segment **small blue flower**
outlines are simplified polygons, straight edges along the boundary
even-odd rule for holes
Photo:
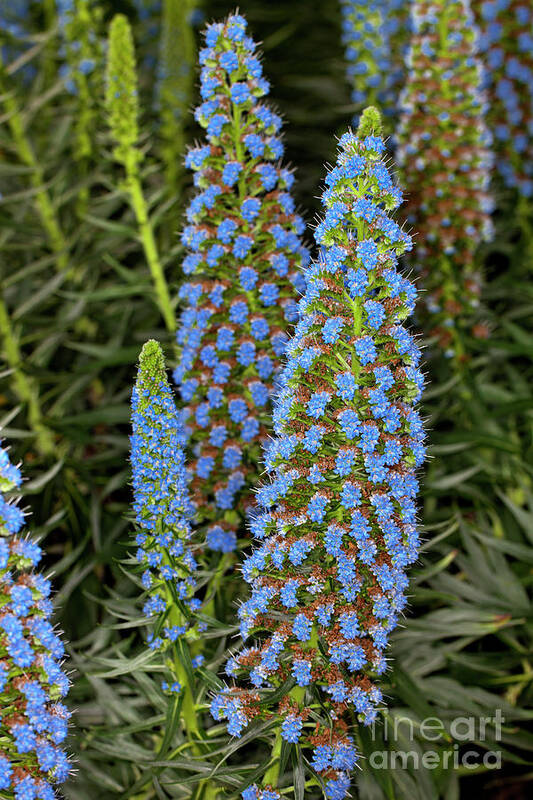
[[[298,743],[303,727],[303,721],[301,717],[290,715],[284,719],[281,728],[281,735],[284,740],[290,743]]]
[[[250,197],[245,199],[241,205],[241,212],[244,219],[248,222],[253,222],[259,214],[261,209],[261,202],[258,198],[254,197]]]
[[[331,397],[330,392],[314,392],[307,404],[307,411],[310,416],[316,419],[321,417],[325,414],[325,409]]]
[[[344,400],[349,401],[353,399],[357,389],[357,385],[353,374],[344,372],[346,373],[340,373],[336,376],[335,381],[337,388],[337,396]]]
[[[309,641],[311,634],[312,624],[308,618],[303,614],[298,614],[294,619],[292,627],[296,639],[300,641]]]

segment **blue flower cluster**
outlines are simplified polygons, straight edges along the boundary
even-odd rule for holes
[[[485,67],[485,83],[490,101],[487,114],[494,140],[493,147],[497,155],[496,166],[508,186],[516,186],[525,197],[533,197],[533,7],[523,0],[472,0],[472,9],[481,33],[479,44]]]
[[[376,103],[387,113],[394,113],[394,99],[391,82],[393,75],[391,68],[390,45],[387,34],[389,29],[385,23],[387,19],[389,0],[341,0],[342,24],[342,41],[345,46],[345,56],[348,64],[346,72],[352,89],[352,101],[361,109],[370,102]]]
[[[235,736],[255,717],[279,717],[283,739],[313,747],[311,766],[324,777],[326,797],[336,800],[346,796],[357,754],[345,722],[351,711],[366,725],[374,720],[383,697],[373,678],[386,670],[384,651],[406,603],[407,567],[417,559],[419,545],[416,522],[417,467],[425,460],[422,420],[414,408],[423,386],[419,348],[402,322],[414,311],[416,288],[397,271],[398,256],[411,248],[411,239],[389,214],[402,202],[386,166],[379,113],[373,107],[364,111],[357,136],[347,132],[341,139],[337,163],[327,175],[323,201],[326,214],[314,233],[322,253],[306,274],[307,291],[300,303],[300,321],[290,345],[280,393],[274,410],[275,436],[264,452],[271,480],[257,490],[261,511],[250,524],[261,545],[243,562],[243,574],[252,591],[239,609],[242,640],[254,635],[259,644],[239,650],[227,663],[226,674],[237,679],[248,677],[253,689],[227,688],[212,703],[215,719],[225,718]],[[268,697],[292,676],[297,684],[282,701],[269,706]],[[310,690],[319,691],[323,717],[317,725],[318,706],[314,703],[313,721],[309,720]]]
[[[241,793],[242,800],[281,800],[281,795],[271,788],[261,788],[254,784]]]
[[[195,171],[194,181],[197,191],[189,206],[182,241],[188,251],[183,263],[184,274],[195,276],[180,289],[180,299],[184,306],[177,338],[182,354],[174,375],[185,406],[183,416],[193,460],[192,494],[202,520],[219,520],[207,530],[207,547],[224,552],[235,548],[237,527],[251,501],[251,487],[256,479],[260,442],[267,437],[272,393],[280,357],[285,353],[288,326],[297,320],[297,298],[303,287],[299,267],[307,265],[308,255],[299,238],[305,228],[289,192],[294,177],[279,162],[284,150],[279,135],[281,120],[262,100],[269,90],[255,46],[246,31],[247,23],[240,15],[232,15],[225,22],[207,26],[205,48],[200,51],[202,104],[196,109],[196,119],[207,131],[207,143],[188,151],[186,165]]]
[[[10,463],[7,452],[0,448],[0,755],[0,795],[17,800],[56,800],[55,786],[65,781],[70,771],[69,762],[61,746],[67,734],[69,712],[61,700],[68,692],[69,682],[61,667],[65,648],[50,621],[52,610],[50,582],[34,570],[41,558],[41,550],[35,542],[19,535],[25,517],[15,504],[7,500],[3,493],[21,487],[20,469]]]
[[[486,101],[481,87],[482,71],[477,55],[477,32],[467,0],[451,0],[445,4],[427,0],[413,0],[413,32],[409,54],[407,82],[401,98],[401,119],[398,135],[398,158],[402,183],[408,193],[406,216],[420,233],[413,263],[421,272],[429,328],[447,355],[459,355],[458,327],[469,323],[478,305],[481,281],[475,257],[478,245],[492,236],[491,217],[492,201],[488,191],[492,163],[488,130],[485,123]]]
[[[132,419],[131,456],[134,496],[134,510],[139,530],[136,537],[137,559],[144,568],[142,583],[148,595],[143,610],[147,616],[156,618],[158,634],[150,633],[148,640],[150,648],[165,650],[180,637],[193,629],[193,613],[200,605],[194,594],[196,583],[195,574],[197,566],[190,544],[191,533],[190,522],[194,510],[188,496],[187,479],[183,449],[183,434],[173,396],[167,380],[163,354],[158,343],[150,339],[144,346],[140,355],[138,377],[132,393]]]

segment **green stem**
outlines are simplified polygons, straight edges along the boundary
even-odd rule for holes
[[[138,174],[134,164],[130,162],[125,165],[127,177],[126,185],[128,190],[132,208],[135,214],[139,229],[140,238],[152,277],[159,307],[168,331],[173,334],[176,328],[176,322],[168,288],[148,212],[147,205],[142,190]]]
[[[271,786],[276,789],[278,783],[279,777],[281,758],[282,739],[281,734],[281,729],[277,727],[271,755],[273,762],[265,774],[263,780],[263,787]]]
[[[533,226],[532,222],[530,201],[519,191],[517,208],[518,212],[518,218],[522,233],[525,239],[524,247],[525,255],[524,263],[527,264],[528,270],[533,260]]]
[[[35,434],[38,449],[44,455],[50,455],[54,450],[54,443],[52,433],[43,422],[36,383],[26,375],[21,368],[22,358],[17,340],[12,330],[9,316],[4,301],[0,297],[0,333],[2,337],[7,364],[13,371],[13,380],[14,390],[21,401],[27,405],[29,426]]]
[[[207,616],[216,617],[215,608],[215,599],[226,571],[233,559],[234,555],[233,553],[226,553],[222,558],[208,584],[207,589],[207,597],[209,598],[204,608],[204,611]]]
[[[77,118],[75,126],[76,140],[76,145],[74,149],[74,154],[79,166],[80,177],[82,184],[78,191],[77,204],[77,214],[81,220],[87,212],[90,197],[89,188],[85,184],[89,171],[89,167],[92,150],[91,138],[88,132],[92,121],[90,93],[89,85],[85,75],[78,76],[78,94],[79,98]]]
[[[202,738],[200,732],[192,688],[189,684],[186,672],[177,654],[176,653],[173,664],[173,671],[181,685],[183,694],[182,713],[182,717],[187,735],[196,754],[200,755],[197,744],[197,740]]]
[[[188,680],[187,673],[181,661],[177,647],[174,647],[174,658],[170,665],[171,670],[181,685],[181,690],[183,694],[183,700],[181,709],[182,713],[181,716],[187,736],[192,745],[192,748],[196,755],[202,754],[198,749],[197,741],[202,738],[200,732],[194,699],[194,691]],[[175,606],[173,594],[167,585],[165,590],[167,605],[170,606],[169,620],[172,626],[182,626],[184,622],[183,613]],[[171,561],[168,557],[164,559],[171,565]],[[187,643],[183,645],[187,648]]]
[[[43,72],[46,78],[47,86],[56,78],[57,69],[57,36],[50,36],[44,52],[44,57]],[[57,17],[56,0],[44,0],[43,5],[45,28],[49,34],[55,28],[57,21]]]
[[[2,69],[3,65],[0,60],[0,92],[3,96],[3,103],[7,113],[7,120],[19,160],[31,169],[30,181],[35,193],[35,202],[50,248],[56,257],[56,268],[58,272],[66,270],[69,265],[69,260],[67,243],[60,226],[57,215],[49,195],[44,186],[44,173],[34,153],[25,131],[24,123],[13,94],[8,92],[3,80]]]

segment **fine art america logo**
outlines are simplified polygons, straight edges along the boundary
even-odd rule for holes
[[[501,769],[501,750],[488,748],[488,741],[492,745],[500,741],[502,725],[505,720],[500,709],[496,709],[493,717],[458,716],[446,725],[437,717],[428,717],[419,722],[407,717],[395,717],[391,722],[387,717],[381,725],[373,724],[371,730],[372,742],[389,743],[389,747],[382,749],[374,749],[369,758],[369,764],[374,769],[455,769],[462,768],[472,770],[480,768],[489,769]]]

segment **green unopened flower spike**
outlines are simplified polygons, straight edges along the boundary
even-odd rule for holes
[[[139,172],[139,165],[142,160],[142,150],[138,147],[139,131],[138,123],[139,109],[135,54],[131,28],[125,15],[119,14],[112,19],[109,34],[105,102],[109,125],[115,145],[113,152],[116,159],[124,166],[126,173],[126,187],[131,205],[139,227],[139,234],[154,284],[158,304],[168,330],[173,333],[175,329],[175,317],[148,210],[148,206],[144,197]]]
[[[107,68],[107,80],[105,101],[112,135],[116,143],[114,151],[115,157],[127,168],[141,161],[141,153],[137,146],[139,136],[138,123],[139,108],[135,54],[131,28],[125,16],[118,14],[113,18],[109,33],[109,46]]]

